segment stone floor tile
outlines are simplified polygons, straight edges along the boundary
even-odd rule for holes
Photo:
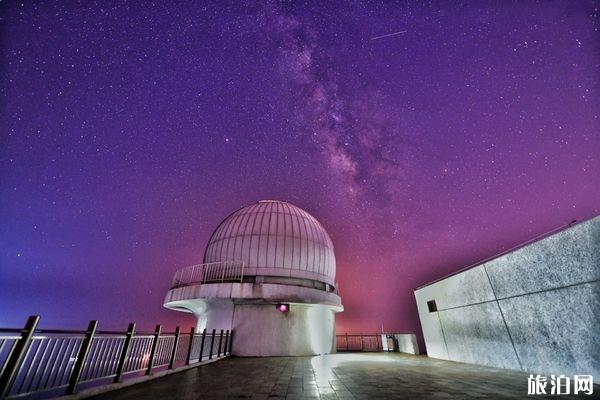
[[[341,354],[312,357],[242,358],[231,358],[97,396],[95,400],[137,400],[172,399],[176,400],[233,399],[406,399],[412,400],[429,399],[527,399],[527,374],[516,371],[511,371],[415,356],[392,353],[370,353],[367,358],[360,354]],[[585,396],[581,398],[598,398],[600,387],[596,385],[594,396]],[[560,396],[560,400],[574,398],[570,396]],[[559,397],[535,396],[535,399]]]

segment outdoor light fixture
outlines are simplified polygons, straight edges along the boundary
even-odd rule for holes
[[[283,313],[285,313],[289,312],[290,307],[289,304],[281,303],[279,304],[276,305],[277,310]]]

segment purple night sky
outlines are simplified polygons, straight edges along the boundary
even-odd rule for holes
[[[124,329],[131,320],[145,330],[157,323],[190,327],[192,316],[163,309],[162,303],[175,269],[201,261],[204,247],[215,226],[232,211],[260,199],[280,199],[296,204],[320,220],[332,236],[337,256],[337,278],[346,310],[336,318],[340,332],[420,331],[412,289],[575,219],[582,220],[600,213],[600,21],[598,4],[590,1],[429,3],[355,2],[208,3],[192,2],[129,3],[21,2],[6,1],[1,3],[0,219],[0,326],[19,327],[30,314],[42,314],[41,327],[84,328],[89,319],[100,319],[101,329]]]

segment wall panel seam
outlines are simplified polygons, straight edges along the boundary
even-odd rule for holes
[[[489,300],[450,307],[444,308],[438,308],[438,311],[445,311],[465,307],[483,304],[498,301],[506,300],[519,297],[547,292],[564,289],[581,285],[591,284],[595,283],[600,282],[600,279],[593,279],[595,280],[580,282],[576,283],[558,287],[546,289],[530,292],[509,296],[498,298],[494,298],[493,300]]]
[[[446,352],[447,359],[450,360],[449,352],[447,342],[446,340],[440,313],[439,310],[437,313],[441,331],[444,342],[444,344]]]
[[[520,370],[523,370],[523,366],[515,346],[513,338],[504,316],[504,314],[499,303],[497,296],[490,278],[486,268],[486,264],[483,264],[483,269],[490,285],[495,302],[499,310],[500,314],[508,335],[510,342],[515,354]]]

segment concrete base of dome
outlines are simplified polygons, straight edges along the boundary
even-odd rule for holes
[[[239,356],[299,356],[335,353],[336,348],[335,337],[335,317],[333,307],[322,305],[290,304],[289,312],[283,313],[278,310],[275,305],[257,304],[235,304],[234,309],[233,322],[234,336],[232,354]]]
[[[198,319],[196,331],[200,332],[205,328],[209,334],[214,328],[218,333],[221,329],[234,331],[232,354],[238,356],[297,356],[335,353],[335,313],[343,310],[339,296],[334,293],[308,288],[274,284],[221,283],[217,284],[194,285],[170,290],[164,304],[166,308],[193,313]],[[290,304],[289,311],[284,313],[276,308],[277,303]]]
[[[231,302],[216,302],[208,301],[207,306],[201,314],[196,314],[198,321],[196,330],[200,332],[205,328],[209,334],[214,328],[218,333],[221,329],[234,331],[232,354],[238,356],[303,356],[335,353],[335,308],[327,305],[290,303],[289,311],[284,313],[278,310],[275,304],[235,304]]]

